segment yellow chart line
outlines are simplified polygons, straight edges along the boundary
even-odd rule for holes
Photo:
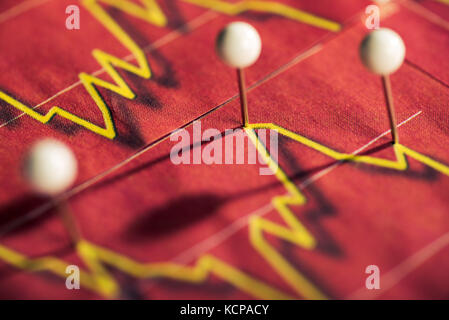
[[[314,249],[316,245],[315,239],[289,208],[289,206],[300,206],[306,203],[306,198],[299,190],[286,174],[272,158],[249,124],[249,129],[244,129],[260,154],[264,159],[266,163],[275,174],[277,178],[283,185],[289,194],[287,195],[277,196],[272,199],[272,205],[279,213],[286,225],[281,225],[259,216],[252,218],[249,223],[250,242],[256,250],[278,273],[299,295],[309,299],[324,299],[327,297],[303,275],[297,270],[264,238],[263,234],[267,233],[296,245],[301,248],[308,250]]]
[[[27,106],[4,92],[0,90],[0,98],[9,104],[38,121],[44,124],[48,123],[54,116],[58,115],[95,133],[110,139],[115,138],[116,132],[110,111],[97,90],[98,86],[114,92],[128,99],[135,99],[135,94],[115,68],[120,68],[146,79],[151,78],[151,72],[144,52],[101,6],[99,2],[112,6],[129,14],[142,19],[157,26],[164,26],[166,23],[166,19],[163,13],[159,8],[155,0],[141,0],[143,7],[137,5],[126,0],[83,0],[82,3],[91,14],[123,45],[133,54],[136,59],[138,67],[110,54],[98,49],[93,50],[92,54],[109,76],[112,78],[113,82],[108,82],[97,77],[83,72],[79,74],[79,78],[84,87],[95,103],[102,115],[104,123],[104,127],[99,126],[57,106],[53,107],[44,115],[36,111],[31,107]]]
[[[212,11],[209,11],[191,20],[182,26],[159,38],[159,39],[143,48],[144,52],[148,53],[172,41],[178,37],[182,35],[182,30],[185,30],[186,28],[191,31],[196,28],[200,26],[211,18],[211,13],[217,14]],[[36,105],[31,108],[36,109],[48,103],[61,95],[66,93],[77,87],[82,84],[81,81],[78,81],[73,83]],[[16,116],[0,124],[0,128],[4,127],[27,114],[21,113]],[[130,54],[122,58],[122,59],[129,62],[130,61],[135,60],[134,54]],[[97,76],[102,74],[106,71],[101,68],[91,73],[92,75]]]
[[[275,196],[272,200],[272,204],[285,223],[279,224],[259,216],[251,218],[249,222],[249,241],[251,245],[300,297],[311,299],[323,299],[327,297],[312,282],[293,266],[263,236],[269,234],[307,250],[313,250],[316,246],[316,240],[289,207],[300,206],[306,203],[306,198],[275,161],[271,157],[262,142],[260,142],[254,130],[259,129],[277,130],[280,134],[336,160],[360,163],[402,171],[408,168],[406,156],[414,159],[449,177],[449,167],[398,143],[393,146],[396,156],[396,161],[368,156],[362,156],[339,152],[296,133],[274,124],[249,124],[245,131],[277,178],[288,191],[287,195]],[[75,249],[89,270],[81,272],[81,282],[83,286],[107,297],[117,297],[120,291],[119,285],[102,264],[107,264],[131,276],[138,278],[166,278],[191,283],[203,283],[212,274],[233,285],[237,288],[257,298],[270,299],[288,299],[293,297],[209,254],[200,256],[193,267],[171,262],[151,263],[141,263],[118,253],[82,240]],[[0,259],[18,268],[30,271],[46,271],[61,277],[66,277],[65,268],[68,263],[55,257],[29,258],[4,246],[0,246]]]
[[[102,264],[110,265],[123,272],[138,279],[167,278],[194,284],[205,282],[210,275],[215,275],[255,297],[263,299],[291,299],[294,298],[248,275],[234,267],[210,255],[204,255],[196,261],[196,264],[192,267],[169,262],[153,263],[141,263],[113,251],[103,248],[83,240],[78,243],[76,248],[77,254],[86,264],[89,271],[81,270],[80,275],[81,288],[87,288],[107,298],[117,298],[121,295],[119,285]],[[0,245],[0,259],[15,267],[32,272],[49,272],[62,278],[68,277],[65,271],[68,263],[61,259],[49,256],[33,259],[4,246]]]
[[[341,30],[341,25],[338,23],[292,7],[275,1],[255,1],[251,0],[236,2],[230,2],[218,0],[183,0],[183,1],[231,15],[237,15],[249,11],[254,11],[274,14],[288,18],[292,20],[316,27],[334,32],[337,32]]]
[[[26,105],[15,98],[0,90],[0,99],[41,123],[46,124],[57,115],[83,127],[92,132],[113,140],[117,135],[110,109],[100,96],[97,88],[101,87],[116,93],[121,96],[128,99],[134,99],[135,95],[124,79],[118,72],[117,67],[146,79],[151,78],[151,72],[144,52],[106,11],[101,7],[100,2],[113,7],[135,17],[142,19],[157,26],[166,26],[167,19],[155,0],[141,0],[142,6],[127,0],[82,0],[83,5],[123,46],[128,49],[137,61],[137,66],[129,63],[125,59],[121,59],[99,49],[93,50],[92,54],[113,82],[108,82],[90,74],[83,72],[79,74],[79,78],[85,89],[95,103],[102,115],[104,126],[99,126],[68,111],[58,106],[53,106],[45,115],[38,112],[32,107]],[[339,24],[280,3],[263,1],[245,1],[233,4],[221,1],[211,0],[183,0],[190,3],[230,15],[236,15],[249,10],[274,13],[286,18],[325,29],[336,31],[340,30]]]
[[[301,298],[322,299],[327,297],[316,286],[297,270],[264,238],[264,234],[268,233],[307,250],[313,250],[317,241],[288,207],[292,206],[302,206],[307,200],[282,170],[271,158],[268,152],[255,134],[254,129],[263,128],[277,130],[283,135],[337,160],[362,163],[402,171],[408,169],[405,154],[449,176],[449,167],[404,146],[398,144],[393,147],[398,160],[394,161],[378,158],[341,153],[274,124],[251,124],[245,130],[259,152],[289,193],[287,196],[277,196],[272,199],[273,206],[279,213],[286,225],[281,225],[260,217],[253,217],[249,224],[249,241],[254,248]],[[76,247],[76,252],[88,268],[81,272],[81,285],[106,297],[117,297],[120,292],[119,285],[103,264],[107,264],[137,278],[166,278],[193,283],[205,282],[209,275],[213,274],[254,297],[266,299],[287,299],[292,297],[243,272],[212,255],[202,255],[193,267],[169,262],[153,263],[140,263],[118,253],[81,240]],[[102,87],[117,93],[129,99],[134,98],[134,94],[114,67],[119,67],[147,79],[151,73],[144,53],[97,2],[103,2],[156,25],[165,25],[165,18],[154,0],[142,0],[143,8],[124,0],[84,0],[83,4],[136,58],[138,67],[100,50],[93,50],[94,56],[115,83],[110,83],[82,72],[79,78],[101,111],[105,122],[105,127],[99,127],[58,107],[54,107],[45,115],[40,114],[11,97],[0,91],[0,98],[26,113],[42,123],[47,123],[55,115],[59,115],[107,138],[115,138],[115,131],[109,110],[98,94],[96,87]],[[30,258],[0,244],[0,259],[18,268],[31,271],[46,271],[65,278],[66,261],[53,257]],[[247,1],[244,5],[240,3],[230,11],[221,10],[229,14],[237,14],[246,10],[257,10],[282,14],[288,16],[282,5],[268,11],[261,1]],[[194,3],[207,3],[202,0],[185,0]],[[305,17],[311,18],[306,14],[299,21],[307,23]],[[320,21],[312,19],[309,23]]]
[[[288,191],[289,195],[285,196],[278,196],[272,199],[272,203],[284,221],[285,225],[277,224],[262,217],[256,217],[249,223],[250,239],[253,246],[296,292],[303,297],[311,299],[320,299],[325,298],[324,294],[291,265],[262,235],[266,233],[294,244],[303,249],[312,250],[316,245],[316,241],[290,209],[289,206],[297,206],[305,204],[306,200],[304,196],[297,187],[270,156],[264,145],[257,138],[254,129],[267,129],[276,130],[281,134],[308,147],[339,161],[344,161],[360,163],[402,171],[406,170],[408,166],[406,155],[444,174],[449,176],[449,167],[400,144],[393,145],[396,157],[396,161],[368,156],[341,153],[298,134],[274,124],[270,123],[248,124],[246,131],[258,150],[277,177]]]

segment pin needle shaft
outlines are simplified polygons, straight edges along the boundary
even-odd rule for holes
[[[382,75],[382,82],[384,90],[389,119],[393,141],[394,144],[398,144],[399,140],[396,124],[396,119],[391,88],[390,80],[388,75],[384,75],[383,77]]]
[[[72,244],[75,245],[80,241],[81,237],[81,235],[71,211],[66,201],[62,201],[58,206],[58,211],[64,225],[67,230],[72,241]]]
[[[247,97],[246,92],[245,79],[244,72],[242,68],[237,68],[237,72],[239,85],[240,99],[242,116],[243,122],[243,126],[245,127],[249,124],[248,116]]]

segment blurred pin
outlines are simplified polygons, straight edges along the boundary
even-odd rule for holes
[[[363,40],[360,46],[360,54],[362,62],[373,73],[381,75],[388,114],[393,142],[398,144],[399,140],[397,129],[395,112],[390,82],[389,75],[396,71],[403,63],[405,56],[405,46],[400,36],[395,32],[386,28],[381,28],[369,33]]]
[[[230,66],[237,68],[237,74],[239,87],[242,121],[243,126],[247,126],[249,122],[248,115],[248,109],[245,80],[244,68],[253,64],[259,57],[261,50],[261,39],[256,29],[249,24],[244,22],[234,22],[227,25],[219,34],[216,41],[216,49],[221,59]]]
[[[38,193],[52,198],[68,189],[75,181],[77,174],[78,168],[76,159],[72,151],[64,143],[51,139],[45,139],[35,143],[26,156],[24,166],[24,175],[31,187]],[[81,237],[74,218],[65,200],[58,201],[58,212],[64,225],[65,226],[74,245],[78,243]]]

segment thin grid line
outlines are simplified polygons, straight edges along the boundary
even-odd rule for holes
[[[419,3],[412,1],[407,1],[403,3],[405,7],[424,18],[430,22],[443,28],[447,30],[449,30],[449,22],[444,19],[435,13],[423,6]]]
[[[245,226],[248,221],[248,216],[257,215],[263,216],[272,210],[272,204],[268,204],[241,218],[223,230],[218,234],[215,235],[215,241],[211,243],[209,238],[204,240],[177,256],[172,260],[181,262],[188,260],[188,256],[193,254],[198,251],[205,251],[219,244],[233,234],[234,229],[238,230],[240,225]],[[430,251],[430,247],[435,246],[437,242],[443,242],[439,249],[434,249],[434,254],[428,254],[426,259],[421,259],[422,261],[414,267],[417,267],[429,259],[441,249],[449,243],[449,233],[446,234],[434,241],[430,245],[418,252],[410,258],[414,258],[418,254],[423,255],[425,250]],[[329,170],[323,170],[325,173],[314,179],[309,179],[299,186],[302,190],[309,185],[334,169],[340,164],[338,163]],[[388,130],[354,152],[356,154],[390,132],[392,130]],[[286,64],[285,69],[282,67],[273,73],[273,77],[288,69],[289,68]],[[420,111],[399,124],[398,127],[412,119],[421,113],[423,111]],[[405,275],[390,285],[390,288],[404,277]],[[398,268],[407,263],[409,261],[405,261],[399,265]],[[392,275],[396,269],[390,271],[388,275]],[[123,59],[130,59],[134,56],[128,56]],[[295,65],[297,62],[292,61],[291,66]],[[224,104],[236,98],[235,96],[226,102]],[[71,86],[62,91],[69,91]],[[103,69],[96,71],[102,73]],[[157,142],[157,144],[163,141],[164,139]],[[219,108],[210,110],[212,112]],[[135,158],[133,156],[128,162]],[[76,83],[72,85],[80,85]],[[443,238],[447,238],[445,242]],[[266,80],[270,79],[268,76]],[[42,104],[47,102],[46,100]],[[1,128],[4,125],[0,125]]]
[[[163,36],[157,40],[153,43],[143,48],[143,51],[149,53],[154,50],[176,39],[183,34],[183,29],[184,31],[186,27],[193,31],[194,30],[203,24],[210,21],[219,15],[212,11],[207,11],[207,12],[193,19],[187,23],[180,27]],[[73,89],[82,84],[81,81],[77,81],[65,88],[38,104],[31,108],[34,110],[49,102],[53,100],[59,96]],[[23,112],[15,117],[1,124],[0,123],[0,128],[4,127],[27,114]],[[97,70],[92,73],[93,76],[98,76],[106,71],[102,68]],[[121,59],[126,61],[130,61],[135,60],[135,57],[131,54]]]
[[[250,217],[258,216],[260,217],[265,215],[270,212],[273,208],[272,203],[267,204],[234,221],[226,227],[218,232],[203,240],[197,243],[188,249],[183,251],[171,260],[174,262],[183,263],[187,264],[188,263],[197,256],[205,252],[210,250],[219,245],[225,241],[239,230],[247,225]]]
[[[248,216],[252,214],[264,215],[269,212],[269,208],[272,207],[271,204],[268,204],[263,207],[256,210],[249,214]],[[355,152],[363,150],[363,147],[366,147],[373,143],[390,132],[392,130],[388,130],[368,143],[368,144],[362,147],[355,151]],[[220,108],[224,105],[236,98],[236,96],[234,96],[228,100],[221,105],[218,106],[208,112],[200,117],[201,118],[214,111]],[[191,248],[192,252],[198,250],[194,250],[195,247],[200,248],[206,244],[205,242],[207,239],[197,244]],[[399,124],[398,127],[412,119],[421,113],[423,111],[419,111],[418,113],[410,117],[406,120]],[[222,231],[221,236],[223,238],[227,238],[226,234],[231,234],[230,230],[227,230],[229,227]],[[181,254],[174,258],[176,260],[185,260],[186,258]],[[147,150],[140,152],[136,157],[132,156],[130,160],[125,163],[127,163],[134,159],[141,154]],[[162,139],[151,144],[154,145],[153,146],[161,142],[166,139]],[[278,75],[287,69],[288,67],[284,70],[281,71],[282,67],[280,67]],[[243,223],[239,221],[245,217],[243,217],[235,222],[239,222],[239,225]],[[302,187],[303,188],[307,187],[313,181]],[[315,181],[324,176],[324,174],[314,180]],[[129,56],[124,58],[129,60]],[[99,70],[96,72],[101,72],[104,70]],[[292,66],[297,63],[297,62],[292,64]],[[1,128],[4,125],[0,125]],[[51,204],[50,207],[54,207]],[[0,231],[0,237],[2,234]],[[42,2],[49,1],[46,0]],[[69,89],[67,88],[62,90]],[[232,224],[229,226],[232,227]],[[274,74],[276,71],[272,73]],[[278,74],[273,75],[275,76]]]
[[[0,228],[0,237],[1,237],[15,229],[24,223],[28,222],[40,216],[49,210],[55,207],[59,204],[67,200],[71,197],[85,190],[105,177],[121,168],[133,160],[139,157],[147,151],[169,138],[171,132],[190,126],[195,121],[199,120],[220,109],[238,97],[238,94],[235,95],[208,111],[174,130],[167,133],[147,145],[129,157],[110,168],[91,178],[68,191],[56,197],[42,205],[32,210],[23,216],[5,225]],[[294,58],[294,64],[288,63],[291,67],[296,64],[312,55],[320,50],[322,46],[318,44],[300,54]],[[272,78],[269,75],[275,74],[276,76],[280,74],[275,70],[267,76],[247,88],[249,92]],[[286,71],[288,69],[284,69],[282,72]]]
[[[344,160],[340,160],[327,168],[322,170],[319,172],[313,175],[308,179],[299,185],[300,189],[304,189],[305,188],[312,183],[316,181],[326,174],[330,172],[345,162]],[[353,152],[352,154],[355,155],[359,153],[380,139],[385,136],[391,133],[391,129],[389,129],[378,136],[363,146]],[[403,125],[408,122],[422,113],[422,109],[397,125],[397,129]]]
[[[62,202],[67,200],[72,196],[82,191],[93,184],[88,182],[92,181],[96,182],[99,181],[98,176],[104,177],[120,168],[132,160],[136,158],[169,137],[170,132],[155,140],[130,157],[130,160],[126,159],[107,170],[64,193],[56,197],[42,205],[32,210],[23,216],[0,228],[0,238],[15,229],[24,223],[28,222],[40,216],[49,210],[55,207]],[[297,54],[292,60],[266,76],[247,88],[248,92],[267,81],[287,70],[306,58],[322,49],[322,43],[341,34],[344,30],[332,36],[325,36],[314,45]],[[239,96],[236,93],[235,95],[193,120],[184,125],[177,128],[173,131],[184,128],[196,121],[219,109]],[[355,19],[359,14],[355,14],[352,18],[348,19],[348,26],[356,24]],[[212,9],[204,14],[212,13],[218,16]],[[129,55],[123,59],[131,59],[133,55]],[[102,69],[95,71],[94,75],[97,73],[102,72]],[[147,48],[152,46],[150,44]],[[182,27],[177,30],[184,28]]]
[[[29,1],[24,1],[17,5],[0,13],[0,23],[6,22],[8,20],[19,15],[39,6],[45,3],[51,1],[49,0],[27,0]]]
[[[403,279],[427,261],[449,245],[449,232],[447,232],[411,255],[394,267],[381,277],[381,290],[368,290],[365,288],[361,288],[347,297],[346,299],[354,300],[355,299],[361,299],[374,298],[386,293],[386,291],[390,289],[400,282]]]
[[[170,261],[187,264],[191,262],[198,256],[218,246],[244,227],[246,227],[251,216],[264,216],[273,210],[274,208],[271,202],[245,215],[234,221],[226,227],[178,254]],[[340,165],[344,163],[344,161],[340,161],[327,168],[321,170],[298,186],[302,191],[308,186],[319,179],[320,179]],[[374,143],[390,133],[392,129],[389,129],[368,142],[356,150],[351,153],[354,155],[360,153]],[[400,123],[395,127],[399,128],[422,113],[422,111],[419,111],[412,115]]]
[[[407,59],[406,58],[404,62],[412,68],[421,73],[425,76],[447,88],[449,88],[449,84],[447,84],[442,80],[438,79],[437,77],[433,75],[429,72],[425,70],[416,64]]]
[[[221,243],[217,239],[224,241],[246,225],[250,216],[255,214],[262,216],[268,213],[273,207],[270,202],[235,221],[228,226],[212,236],[201,241],[198,247],[206,247],[205,242],[210,240],[218,245]],[[321,170],[298,186],[302,191],[308,186],[319,179],[320,179],[340,165],[344,163],[344,161],[340,161],[327,168]],[[387,135],[391,132],[390,128],[353,152],[351,153],[354,155],[358,154],[383,137]],[[187,263],[192,261],[190,260],[195,258],[194,256],[187,259],[187,253],[183,252],[176,256],[173,260]],[[397,125],[397,129],[410,121],[422,113],[422,111],[419,111],[406,119]],[[186,250],[188,252],[198,252],[198,250],[193,248],[197,245]],[[224,233],[228,237],[223,237]],[[209,249],[214,248],[209,246]],[[244,220],[246,223],[242,224]],[[231,229],[234,232],[230,232]]]
[[[202,240],[191,247],[181,252],[169,261],[186,264],[193,261],[198,256],[216,247],[228,239],[238,231],[247,226],[250,217],[255,216],[264,216],[273,210],[274,208],[271,202],[241,217],[216,233]],[[325,169],[323,169],[299,185],[298,187],[303,190],[308,186],[333,170],[338,166],[344,163],[344,161],[340,161]],[[355,155],[361,152],[383,137],[391,133],[391,129],[389,129],[351,153]],[[422,111],[418,111],[418,112],[409,117],[397,125],[397,129],[402,126],[422,113]]]
[[[116,165],[55,198],[40,206],[32,210],[23,216],[0,228],[0,237],[1,237],[25,223],[32,220],[58,205],[60,203],[67,200],[72,196],[86,189],[103,178],[117,170],[168,138],[171,132],[169,132],[150,143],[126,159]],[[248,87],[249,92],[265,82],[273,78],[286,71],[300,62],[319,51],[323,48],[323,43],[331,40],[358,23],[356,18],[361,14],[358,13],[348,20],[347,27],[339,33],[328,35],[317,41],[316,44],[303,51],[298,54],[291,60],[279,68]],[[211,113],[221,108],[238,97],[238,94],[236,94],[205,113],[185,124],[177,128],[173,131],[187,127],[197,120],[199,120]],[[131,55],[124,58],[131,59]],[[210,13],[214,11],[209,11],[204,14]],[[95,72],[101,72],[100,69]],[[151,47],[151,45],[145,48]]]
[[[268,74],[266,77],[261,79],[260,81],[266,81],[285,71],[299,62],[302,61],[301,56],[303,52],[307,52],[311,47],[320,50],[323,44],[348,30],[353,26],[357,24],[360,13],[357,13],[348,19],[346,23],[341,24],[347,27],[337,33],[328,33],[307,48],[305,49],[289,62],[279,68],[273,72]],[[211,15],[210,20],[218,16],[218,13],[212,10],[210,10],[170,33],[157,40],[143,49],[143,51],[150,50],[150,51],[171,41],[183,34],[182,31],[190,24],[192,31],[207,21],[202,21],[204,16]],[[81,84],[79,80],[53,96],[33,107],[33,110],[52,100],[61,94],[66,92]],[[14,118],[0,125],[1,128],[13,121],[25,115],[25,112]],[[123,58],[125,61],[130,61],[136,58],[131,54]],[[92,73],[92,75],[97,76],[104,72],[103,68]],[[159,40],[161,42],[156,45]],[[175,33],[178,36],[174,36]]]

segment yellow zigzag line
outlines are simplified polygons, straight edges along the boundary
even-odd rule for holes
[[[1,91],[0,98],[42,123],[46,123],[51,120],[53,116],[59,115],[92,131],[108,138],[114,138],[116,133],[109,110],[99,95],[94,85],[108,89],[132,100],[135,95],[114,67],[119,67],[147,79],[152,75],[143,51],[135,43],[97,2],[103,2],[156,25],[165,25],[166,19],[154,0],[141,0],[144,8],[125,0],[84,0],[83,4],[136,58],[138,67],[100,50],[94,50],[93,55],[115,83],[110,83],[85,73],[81,73],[79,77],[88,92],[94,100],[102,113],[105,124],[105,128],[97,126],[67,111],[56,106],[50,109],[46,115],[42,115]],[[105,269],[101,262],[106,262],[124,271],[137,277],[166,277],[193,282],[200,282],[205,280],[209,274],[215,274],[244,291],[256,297],[270,299],[285,299],[289,296],[251,277],[231,266],[211,256],[202,256],[194,267],[187,267],[169,263],[151,264],[141,264],[109,250],[92,245],[83,240],[77,246],[76,250],[91,272],[81,271],[83,285],[105,296],[110,297],[116,296],[119,290],[118,285]],[[33,271],[41,271],[46,270],[62,277],[66,276],[65,272],[66,262],[53,257],[46,257],[35,259],[31,259],[4,246],[0,246],[0,257],[16,267]],[[318,23],[312,16],[296,10],[289,10],[284,6],[274,6],[271,11],[259,3],[251,2],[247,7],[228,14],[235,14],[247,10],[256,10],[277,13],[305,23]],[[322,27],[327,28],[325,23]]]
[[[436,0],[438,1],[444,4],[445,4],[449,5],[449,0]]]
[[[403,171],[407,169],[408,165],[405,156],[406,155],[444,174],[449,176],[449,169],[447,166],[402,145],[398,143],[393,145],[396,157],[396,161],[368,156],[341,153],[311,140],[298,134],[271,123],[261,123],[257,124],[249,124],[247,128],[258,129],[262,128],[276,130],[281,134],[322,153],[336,160],[343,161],[349,161],[359,163],[363,163],[386,168]]]
[[[289,208],[290,205],[302,205],[306,203],[306,198],[278,165],[270,156],[264,145],[260,142],[253,129],[267,129],[276,130],[281,134],[287,137],[322,153],[336,160],[363,163],[386,168],[403,171],[407,169],[408,165],[405,155],[410,157],[444,174],[449,176],[449,167],[400,144],[393,145],[396,157],[396,161],[373,157],[341,153],[272,123],[249,124],[245,130],[261,155],[263,156],[267,164],[288,191],[289,195],[285,196],[278,196],[272,199],[272,203],[281,216],[288,227],[277,224],[261,217],[254,217],[249,223],[250,239],[253,246],[284,279],[301,296],[311,299],[324,299],[325,295],[292,266],[280,253],[265,240],[263,233],[267,233],[294,244],[301,248],[310,250],[315,248],[317,242],[314,238]]]
[[[198,259],[195,265],[191,267],[168,262],[143,264],[110,250],[92,244],[82,239],[77,245],[76,250],[78,254],[87,265],[89,272],[80,269],[81,288],[87,288],[107,298],[116,298],[120,296],[120,288],[116,281],[106,270],[102,263],[113,266],[131,276],[142,279],[155,278],[165,278],[192,283],[204,283],[212,273],[255,297],[263,299],[291,299],[293,298],[261,282],[218,259],[210,255],[205,255]],[[48,271],[64,279],[69,275],[65,273],[68,262],[51,256],[33,259],[0,245],[0,258],[6,262],[18,268],[34,272]]]
[[[249,137],[265,160],[267,164],[286,188],[288,195],[277,196],[272,199],[273,206],[280,214],[286,225],[281,225],[260,217],[251,218],[249,224],[249,239],[252,246],[295,291],[300,296],[310,299],[322,299],[327,298],[318,288],[288,262],[264,237],[264,232],[294,244],[301,248],[308,250],[314,249],[316,245],[315,239],[291,210],[288,206],[299,206],[305,204],[306,198],[273,159],[255,134],[254,129],[269,129],[276,130],[281,134],[336,160],[363,163],[386,168],[403,171],[408,168],[406,155],[444,174],[449,176],[449,167],[400,144],[393,145],[397,160],[393,161],[369,156],[362,156],[338,152],[293,132],[274,124],[250,124],[244,129]],[[202,283],[212,274],[233,285],[237,288],[257,298],[270,299],[285,299],[293,298],[211,255],[202,255],[193,267],[168,262],[143,264],[110,250],[94,245],[83,240],[78,243],[76,250],[78,254],[88,267],[89,272],[81,271],[81,281],[82,285],[106,297],[117,297],[119,293],[119,287],[115,280],[104,268],[103,263],[114,267],[136,278],[166,278],[193,283]],[[29,258],[6,247],[0,245],[0,259],[18,268],[33,271],[47,271],[64,278],[67,262],[54,257]]]
[[[166,23],[166,18],[154,0],[141,0],[144,7],[140,7],[133,3],[126,0],[83,0],[83,4],[91,13],[101,23],[133,54],[137,61],[138,66],[133,65],[112,55],[98,49],[93,50],[93,55],[108,75],[112,78],[113,82],[108,82],[84,72],[79,74],[79,79],[100,110],[102,114],[104,122],[104,127],[100,127],[65,110],[57,106],[52,107],[45,115],[39,113],[3,92],[0,90],[0,98],[43,124],[49,122],[56,114],[75,123],[93,132],[110,139],[115,138],[116,133],[109,108],[102,99],[95,86],[104,88],[112,91],[128,99],[132,99],[136,96],[115,68],[116,67],[120,68],[146,79],[150,78],[151,72],[147,60],[143,51],[129,36],[107,13],[98,3],[101,2],[117,8],[126,12],[134,16],[145,20],[158,26],[164,26]]]
[[[293,288],[300,295],[307,298],[320,299],[325,297],[319,290],[283,258],[263,237],[264,232],[268,233],[295,244],[304,249],[313,249],[317,243],[313,237],[295,216],[288,206],[305,204],[306,199],[272,159],[263,145],[259,141],[253,130],[259,128],[277,129],[281,134],[310,147],[337,160],[344,160],[365,163],[397,170],[407,170],[405,154],[449,176],[449,168],[400,144],[393,146],[398,160],[394,161],[384,159],[340,153],[304,137],[273,124],[252,124],[246,130],[248,135],[277,177],[289,192],[289,196],[278,196],[272,199],[272,203],[288,226],[288,228],[259,217],[252,218],[249,227],[251,244]],[[142,264],[117,253],[91,244],[83,240],[78,243],[76,250],[91,272],[81,271],[82,285],[107,297],[116,297],[119,292],[118,284],[103,266],[102,262],[113,266],[137,278],[164,277],[193,283],[204,282],[211,273],[256,297],[271,299],[279,298],[285,299],[290,297],[210,255],[201,256],[193,267],[170,263],[156,263]],[[58,107],[54,107],[44,116],[40,114],[0,91],[0,98],[41,122],[46,123],[57,114],[101,135],[112,139],[116,134],[109,111],[93,85],[108,89],[130,99],[136,96],[114,68],[119,67],[144,78],[150,78],[151,72],[143,52],[108,14],[97,3],[101,1],[157,25],[163,25],[167,22],[154,0],[141,0],[146,9],[124,0],[84,0],[84,4],[95,17],[135,55],[139,68],[100,50],[94,50],[93,55],[116,83],[110,83],[84,73],[79,75],[81,81],[102,112],[106,128],[99,127]],[[213,9],[229,14],[238,14],[247,10],[253,10],[276,13],[306,23],[337,31],[336,24],[300,11],[272,2],[248,1],[243,3],[231,4],[218,1],[184,0],[193,3],[205,6],[209,3],[216,5]],[[49,271],[62,277],[66,277],[65,270],[67,262],[53,257],[31,259],[4,246],[0,246],[0,257],[7,262],[19,268],[35,271]]]
[[[116,8],[136,17],[158,26],[165,26],[167,21],[164,15],[155,0],[140,0],[143,5],[143,8],[127,0],[83,0],[83,4],[99,22],[119,40],[133,55],[137,61],[138,67],[97,48],[91,53],[114,82],[108,82],[84,72],[79,74],[79,79],[101,112],[104,123],[104,127],[99,126],[57,106],[52,107],[47,113],[43,115],[0,90],[0,99],[40,122],[46,125],[56,114],[93,132],[110,139],[115,139],[116,132],[110,111],[95,87],[102,87],[112,91],[128,99],[135,99],[134,93],[115,68],[120,68],[146,79],[151,78],[151,71],[143,51],[131,38],[107,13],[98,3],[100,2]],[[336,31],[340,30],[340,25],[330,21],[276,2],[249,1],[233,4],[212,0],[184,0],[194,4],[216,10],[226,14],[235,15],[245,11],[250,10],[275,13],[288,18],[325,29]]]
[[[270,1],[243,1],[234,3],[218,0],[183,0],[183,1],[204,7],[230,15],[237,15],[247,11],[256,11],[275,14],[303,23],[320,28],[336,32],[341,29],[341,25],[338,23],[306,12],[286,5],[281,3]]]
[[[290,181],[288,177],[285,173],[271,157],[265,147],[259,140],[250,123],[245,129],[246,132],[252,142],[269,167],[275,174],[277,178],[285,187],[289,195],[285,196],[277,196],[272,199],[273,206],[277,210],[288,227],[277,224],[261,217],[255,217],[250,219],[249,226],[250,242],[259,253],[279,274],[300,295],[309,299],[326,299],[325,295],[320,292],[312,283],[285,260],[280,253],[265,240],[263,233],[265,232],[305,249],[314,249],[316,242],[313,236],[309,233],[305,227],[295,216],[293,212],[289,209],[288,205],[299,206],[306,203],[306,198],[298,189],[294,183]]]

